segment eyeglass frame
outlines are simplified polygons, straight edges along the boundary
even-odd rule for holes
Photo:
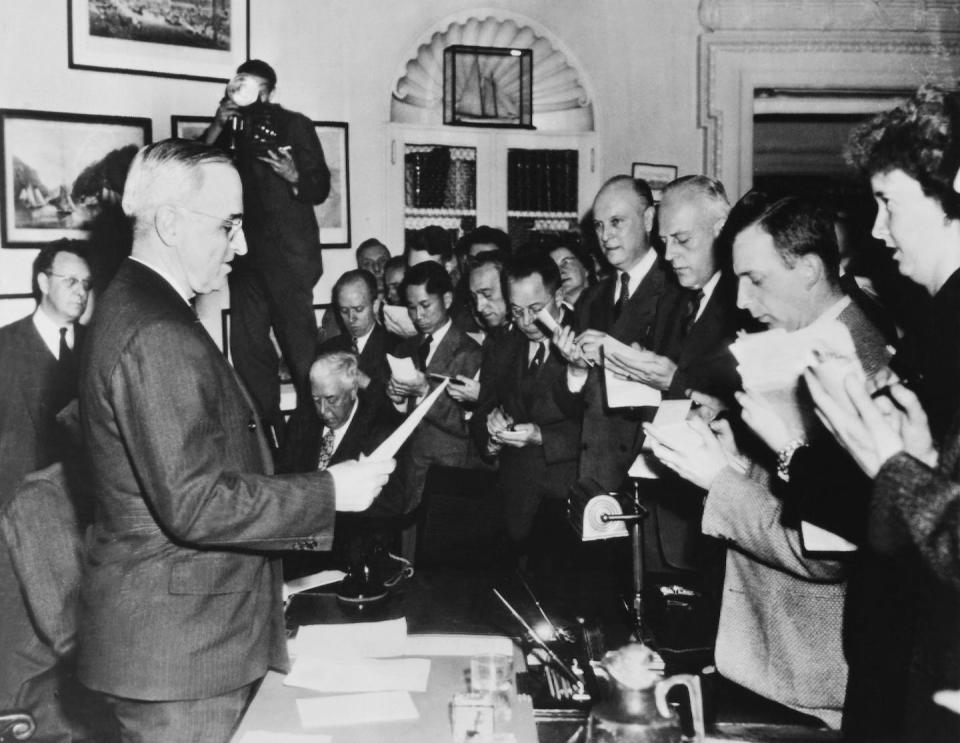
[[[243,216],[229,217],[222,217],[197,210],[181,205],[173,205],[176,207],[197,215],[220,221],[223,225],[230,224],[230,229],[227,240],[231,241],[235,239],[237,234],[242,230],[243,222]]]
[[[49,270],[42,272],[51,277],[55,277],[61,279],[68,290],[73,290],[79,283],[85,292],[89,293],[91,291],[93,283],[91,278],[81,279],[71,275],[60,274]]]

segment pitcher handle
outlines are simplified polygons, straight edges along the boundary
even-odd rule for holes
[[[705,736],[705,728],[703,712],[702,691],[699,676],[688,674],[678,674],[662,680],[657,683],[654,690],[657,709],[662,717],[669,718],[672,712],[667,701],[667,694],[671,688],[677,685],[682,685],[687,688],[694,732],[694,743],[703,743]]]

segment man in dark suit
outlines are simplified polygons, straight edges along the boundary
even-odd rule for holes
[[[362,268],[345,272],[335,284],[332,291],[334,306],[347,333],[335,336],[321,344],[318,354],[322,355],[331,351],[350,351],[358,355],[360,369],[370,380],[373,387],[383,390],[390,375],[386,354],[392,350],[395,340],[376,322],[382,300],[378,297],[376,280],[372,274]]]
[[[722,183],[706,176],[685,176],[666,185],[659,208],[659,229],[666,257],[679,284],[690,292],[678,327],[679,353],[675,359],[637,348],[630,356],[613,353],[606,355],[607,366],[623,375],[661,390],[666,398],[680,399],[693,389],[733,406],[735,392],[740,389],[740,379],[729,346],[741,325],[742,313],[736,306],[736,279],[730,268],[729,246],[719,240],[730,208]],[[643,521],[648,551],[646,569],[684,582],[684,577],[698,579],[698,575],[677,574],[675,570],[712,573],[716,587],[723,578],[716,568],[722,565],[722,554],[711,539],[704,537],[700,528],[701,503],[696,490],[669,474],[662,481],[644,481],[641,491],[651,516]]]
[[[463,263],[455,252],[451,232],[437,225],[429,225],[409,236],[404,253],[408,269],[426,261],[434,262],[443,267],[449,275],[453,286],[453,300],[449,310],[450,316],[458,328],[464,332],[474,332],[481,330],[474,316],[467,284],[464,278]]]
[[[91,282],[91,274],[87,262],[77,246],[67,241],[60,241],[43,247],[33,263],[33,284],[38,306],[34,313],[0,329],[0,472],[0,504],[12,495],[25,475],[61,460],[65,443],[55,420],[56,414],[77,394],[77,359],[84,329],[77,322],[86,309]]]
[[[134,224],[133,250],[98,303],[81,364],[80,400],[81,422],[97,506],[81,586],[78,665],[81,682],[104,695],[118,720],[123,741],[227,741],[253,685],[271,667],[288,668],[282,607],[280,563],[265,551],[330,548],[335,510],[365,510],[385,482],[394,462],[348,462],[303,475],[272,476],[271,456],[256,409],[223,356],[195,316],[189,299],[224,287],[233,255],[246,252],[240,177],[226,153],[195,142],[169,139],[141,149],[130,167],[122,207]]]
[[[270,102],[278,78],[269,63],[254,59],[241,64],[218,107],[214,121],[205,133],[205,141],[234,152],[243,184],[245,232],[250,254],[240,257],[230,278],[231,330],[230,337],[231,355],[239,375],[257,404],[260,416],[278,440],[284,422],[280,410],[279,359],[269,333],[273,330],[301,402],[309,399],[308,371],[316,353],[318,337],[313,305],[313,288],[323,271],[318,225],[314,207],[326,199],[330,191],[330,174],[313,123],[305,116]]]
[[[598,193],[593,206],[594,224],[605,259],[615,268],[615,273],[588,290],[584,295],[575,330],[564,328],[555,333],[553,343],[568,362],[566,378],[557,386],[557,402],[574,418],[582,411],[583,417],[579,477],[592,479],[605,490],[618,490],[642,445],[641,421],[652,419],[653,409],[648,407],[610,409],[606,405],[602,365],[602,347],[608,336],[628,344],[635,342],[660,355],[675,360],[680,350],[677,328],[688,294],[675,283],[666,266],[651,248],[649,237],[654,218],[653,199],[648,184],[627,176],[618,176],[607,181]]]
[[[565,375],[566,363],[551,346],[550,337],[536,316],[543,309],[559,324],[564,321],[560,275],[555,263],[547,255],[536,253],[519,259],[505,269],[511,311],[517,328],[509,333],[500,351],[481,375],[481,396],[471,426],[478,449],[483,453],[498,456],[500,465],[498,483],[504,499],[507,532],[515,543],[523,543],[531,533],[535,520],[563,524],[564,532],[572,532],[564,522],[563,509],[570,484],[575,481],[579,456],[579,421],[569,418],[557,406],[553,390]],[[541,540],[536,549],[548,549],[550,545]]]
[[[402,379],[392,376],[387,386],[387,392],[397,409],[404,411],[420,400],[439,384],[442,377],[475,376],[481,364],[481,347],[453,323],[449,313],[453,300],[453,287],[449,276],[439,263],[428,261],[408,269],[402,287],[410,315],[419,334],[397,345],[396,356],[412,358],[416,371],[414,378]],[[403,463],[403,494],[405,511],[410,511],[419,504],[428,467],[433,464],[455,467],[465,467],[475,463],[470,444],[469,432],[464,408],[445,392],[436,401],[408,442]]]
[[[308,414],[294,413],[288,425],[285,444],[277,464],[278,472],[308,472],[370,454],[389,434],[400,417],[391,407],[381,390],[361,389],[362,370],[356,355],[349,351],[329,350],[321,353],[311,368],[310,378],[313,403]]]

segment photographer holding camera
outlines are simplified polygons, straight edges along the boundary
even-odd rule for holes
[[[268,63],[254,59],[240,64],[203,139],[233,153],[242,180],[244,209],[243,228],[249,253],[235,260],[229,281],[231,313],[230,351],[236,370],[253,397],[264,423],[273,431],[273,446],[278,446],[282,423],[280,408],[279,359],[268,333],[272,327],[295,386],[299,404],[310,403],[309,368],[316,354],[317,330],[313,306],[313,287],[322,274],[321,246],[314,206],[326,200],[330,189],[330,174],[313,124],[307,117],[270,102],[278,78]]]

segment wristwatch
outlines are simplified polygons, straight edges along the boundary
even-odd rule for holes
[[[803,437],[798,437],[789,442],[777,452],[777,477],[784,482],[789,482],[790,477],[789,470],[790,464],[794,455],[798,449],[807,446],[807,440]]]

